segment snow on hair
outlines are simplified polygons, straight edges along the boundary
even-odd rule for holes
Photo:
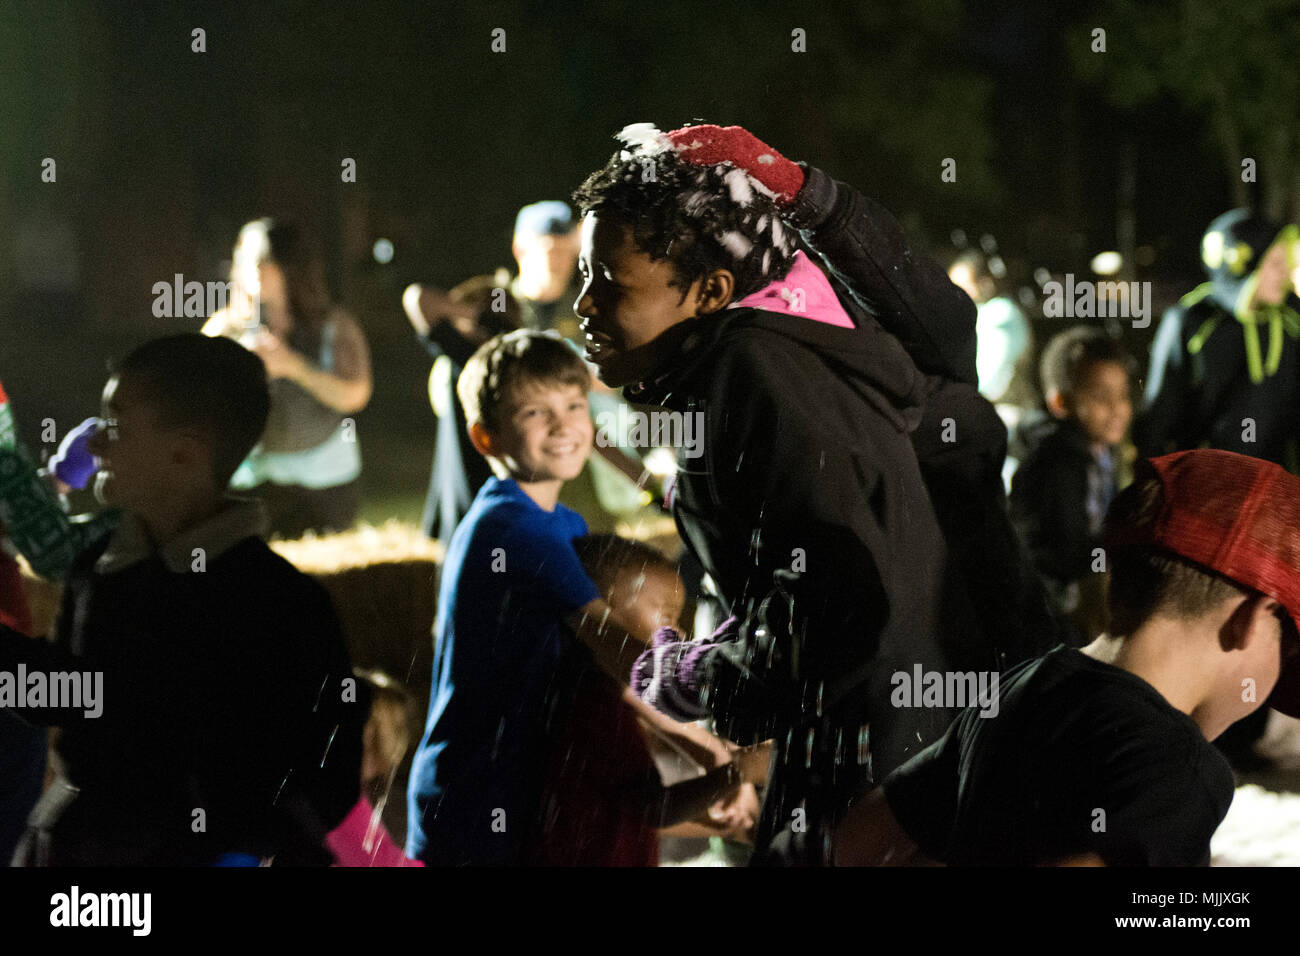
[[[800,240],[797,231],[780,223],[779,197],[747,170],[731,162],[697,163],[688,158],[705,143],[687,136],[671,137],[649,122],[628,125],[615,135],[621,146],[606,167],[590,175],[574,196],[583,212],[598,208],[621,209],[638,231],[639,241],[655,256],[675,255],[674,267],[682,281],[690,280],[716,264],[715,254],[695,245],[695,235],[725,255],[743,293],[753,291],[776,275],[784,275]],[[678,242],[684,242],[685,252],[676,252]],[[758,162],[772,162],[769,153]]]
[[[706,219],[711,203],[719,200],[733,205],[757,235],[768,234],[773,245],[785,255],[791,254],[796,245],[796,235],[782,227],[779,217],[762,212],[756,196],[760,193],[775,200],[775,193],[765,187],[744,170],[726,163],[711,166],[689,167],[695,186],[683,195],[680,206],[685,214],[697,219]],[[746,257],[753,249],[754,241],[733,229],[725,229],[708,221],[705,228],[720,244],[739,259]],[[770,257],[765,257],[761,272],[768,275]]]
[[[754,190],[750,182],[750,178],[740,168],[732,168],[722,177],[727,185],[731,199],[741,205],[748,205],[753,202]]]
[[[630,154],[626,157],[655,155],[673,148],[671,140],[651,122],[628,124],[615,136],[630,149],[622,151]]]
[[[742,259],[749,254],[753,247],[753,242],[737,231],[728,230],[719,237],[720,244],[730,252],[738,259]]]

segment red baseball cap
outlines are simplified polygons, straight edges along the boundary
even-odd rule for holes
[[[1145,545],[1165,549],[1280,602],[1300,629],[1300,479],[1274,463],[1226,451],[1197,449],[1140,461],[1135,468],[1135,479],[1155,475],[1164,489],[1162,510],[1154,522],[1141,528],[1107,526],[1106,546]],[[1290,716],[1300,717],[1300,658],[1289,660],[1266,704]]]

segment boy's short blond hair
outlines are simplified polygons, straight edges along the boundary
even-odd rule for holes
[[[490,431],[500,431],[512,394],[521,386],[531,384],[546,386],[578,386],[584,393],[592,387],[590,370],[575,348],[555,333],[521,329],[495,336],[483,344],[467,362],[457,382],[457,393],[464,410],[467,426],[481,424]]]

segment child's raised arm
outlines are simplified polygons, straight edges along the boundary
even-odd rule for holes
[[[76,557],[89,546],[101,540],[114,529],[120,518],[120,512],[110,509],[88,518],[74,520],[65,513],[54,491],[40,475],[24,449],[0,447],[0,473],[6,476],[0,483],[0,525],[14,546],[27,560],[34,572],[50,580],[61,580],[66,577]]]
[[[793,162],[743,128],[697,124],[668,134],[684,161],[702,165],[728,163],[746,171],[785,210],[783,218],[823,260],[864,310],[877,318],[882,327],[899,339],[921,371],[973,385],[977,383],[975,306],[934,261],[914,255],[898,222],[889,212],[848,185],[833,180],[817,168]]]
[[[949,278],[935,261],[913,253],[899,223],[886,209],[845,183],[836,181],[815,167],[805,167],[805,183],[786,215],[787,222],[799,229],[806,244],[819,254],[831,271],[888,332],[896,336],[922,371],[973,385],[977,383],[975,305]]]

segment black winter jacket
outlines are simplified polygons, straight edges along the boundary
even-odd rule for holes
[[[228,852],[277,857],[278,862],[329,862],[317,842],[345,816],[359,794],[361,739],[368,701],[366,694],[344,693],[340,681],[351,676],[347,647],[326,591],[251,536],[208,561],[203,571],[174,572],[156,555],[107,574],[93,570],[107,540],[84,552],[68,577],[55,642],[31,639],[0,626],[0,670],[103,673],[102,715],[88,718],[81,710],[23,709],[15,711],[30,722],[64,727],[58,748],[69,782],[82,791],[52,829],[53,865],[203,865]]]
[[[1007,520],[999,474],[1007,436],[994,410],[975,390],[974,306],[935,265],[911,255],[898,224],[880,206],[813,169],[787,218],[828,262],[837,296],[858,327],[847,329],[743,307],[698,320],[679,353],[648,381],[630,390],[629,398],[705,416],[704,457],[680,459],[672,509],[684,540],[716,582],[724,601],[743,621],[739,639],[711,652],[705,697],[722,733],[743,744],[774,736],[779,750],[759,832],[759,861],[825,862],[830,823],[851,799],[939,736],[954,715],[951,709],[891,706],[892,677],[898,672],[999,669],[1029,656],[1055,635],[1046,604]],[[935,503],[952,529],[946,543]],[[773,842],[789,838],[792,848],[773,851]]]

